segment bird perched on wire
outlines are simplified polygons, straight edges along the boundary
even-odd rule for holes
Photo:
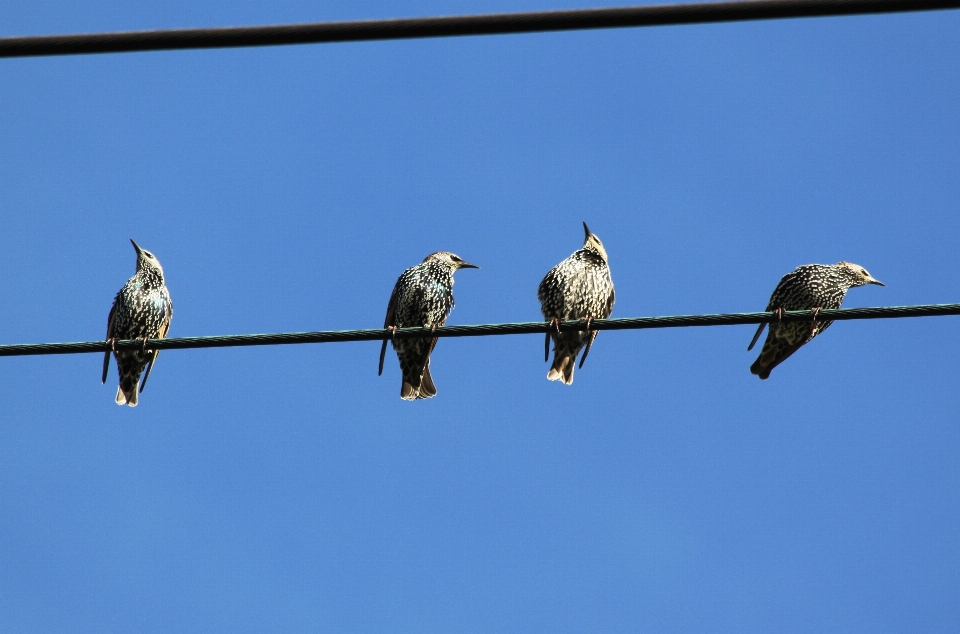
[[[444,324],[454,306],[453,285],[455,272],[462,268],[480,268],[475,265],[466,262],[453,253],[441,251],[428,255],[421,263],[406,270],[397,281],[389,301],[384,327],[392,330],[408,327],[422,327],[434,329]],[[437,337],[405,337],[391,340],[398,356],[402,374],[401,398],[405,400],[425,399],[434,396],[437,392],[429,368],[429,357],[437,342]],[[385,339],[381,349],[378,375],[382,374],[387,342]]]
[[[830,326],[831,320],[817,320],[816,314],[822,309],[836,309],[840,307],[847,291],[851,288],[868,284],[886,286],[873,277],[861,266],[847,262],[840,262],[834,265],[810,264],[801,266],[784,276],[775,289],[766,308],[766,312],[777,312],[779,316],[785,311],[812,310],[814,314],[810,322],[798,321],[770,323],[767,337],[759,356],[749,370],[761,379],[767,379],[771,371],[801,347]],[[747,351],[752,349],[758,340],[766,324],[760,324]]]
[[[566,384],[573,384],[575,359],[582,348],[586,347],[580,362],[582,367],[598,331],[559,331],[558,321],[585,320],[589,323],[594,319],[610,317],[615,299],[615,294],[606,251],[599,238],[591,232],[584,221],[585,240],[582,247],[550,270],[539,284],[538,293],[543,317],[550,322],[545,342],[545,360],[549,360],[549,348],[551,337],[554,342],[554,361],[547,375],[548,380],[561,380]]]
[[[118,405],[128,405],[134,408],[138,403],[138,394],[143,390],[160,350],[115,350],[112,343],[118,340],[142,339],[145,345],[147,339],[158,339],[166,337],[172,319],[173,305],[164,278],[163,270],[157,258],[151,253],[141,248],[131,239],[137,255],[136,274],[129,279],[116,296],[108,318],[107,340],[111,345],[111,350],[107,350],[104,357],[102,383],[106,382],[112,349],[117,362],[119,377],[119,385],[115,400]],[[145,367],[147,372],[140,385],[140,378]]]

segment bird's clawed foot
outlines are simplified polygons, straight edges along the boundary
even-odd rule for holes
[[[811,324],[810,337],[814,337],[816,330],[817,315],[818,316],[822,308],[820,307],[816,307],[812,309],[813,316]]]
[[[777,316],[777,320],[778,324],[782,322],[782,318],[785,311],[782,307],[778,307],[773,311]]]
[[[115,344],[117,340],[115,337],[111,337],[106,340],[107,345],[108,344],[109,344],[110,350],[115,353],[116,352],[115,345]]]
[[[148,339],[148,337],[143,337],[138,339],[141,341],[141,349],[142,353],[146,354],[146,346]]]

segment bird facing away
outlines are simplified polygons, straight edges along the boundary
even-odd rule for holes
[[[559,321],[578,320],[588,320],[610,317],[615,299],[615,294],[606,251],[599,238],[591,232],[584,221],[585,240],[582,247],[550,270],[539,284],[538,293],[542,314],[554,327]],[[586,347],[579,364],[582,367],[598,331],[568,331],[560,332],[558,328],[550,328],[547,333],[545,343],[545,360],[549,359],[549,347],[551,336],[554,342],[554,361],[547,375],[548,380],[561,380],[566,384],[573,384],[575,359],[582,348]]]
[[[406,270],[397,281],[389,301],[384,328],[427,327],[433,329],[444,324],[454,306],[453,285],[455,272],[462,268],[480,268],[466,262],[453,253],[441,251],[428,255],[421,263]],[[402,373],[401,398],[405,400],[425,399],[436,395],[437,391],[431,376],[429,366],[429,357],[437,341],[437,337],[405,337],[391,341],[397,353]],[[382,373],[387,342],[385,339],[381,349],[378,375]]]
[[[171,298],[165,284],[163,271],[159,262],[153,254],[141,248],[131,239],[137,254],[136,273],[126,283],[116,296],[108,318],[107,341],[111,343],[116,340],[157,339],[166,337],[172,317],[173,309]],[[138,395],[144,387],[160,350],[114,350],[119,376],[119,385],[115,400],[118,405],[128,405],[134,408],[138,403]],[[102,383],[106,382],[110,359],[110,349],[104,356]],[[146,373],[141,385],[139,379],[146,366]]]
[[[766,311],[781,313],[785,311],[836,309],[840,307],[847,291],[851,288],[868,284],[885,285],[871,276],[862,266],[847,262],[840,262],[834,265],[808,264],[799,267],[782,278],[771,296]],[[767,379],[772,369],[781,363],[801,347],[830,326],[831,320],[818,321],[815,314],[810,322],[800,321],[770,323],[767,337],[759,356],[749,370],[763,380]],[[767,324],[760,324],[748,349],[752,349]]]

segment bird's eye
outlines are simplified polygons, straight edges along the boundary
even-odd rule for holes
[[[460,258],[456,256],[451,256],[451,258],[453,261],[460,262],[462,261],[461,258]]]

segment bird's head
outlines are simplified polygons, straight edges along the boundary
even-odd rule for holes
[[[850,262],[840,262],[836,265],[848,283],[850,287],[855,287],[870,284],[885,286],[885,284],[874,278],[870,275],[864,267]]]
[[[605,263],[608,262],[608,257],[605,249],[600,239],[595,234],[591,233],[585,222],[583,222],[583,226],[585,233],[585,240],[582,249],[594,252],[600,256]]]
[[[157,273],[163,280],[163,270],[158,260],[152,253],[141,248],[132,238],[131,242],[137,253],[137,273],[143,271]]]
[[[479,266],[466,262],[456,255],[450,252],[440,251],[428,255],[424,260],[424,262],[436,261],[451,269],[452,272],[462,268],[480,268]]]

